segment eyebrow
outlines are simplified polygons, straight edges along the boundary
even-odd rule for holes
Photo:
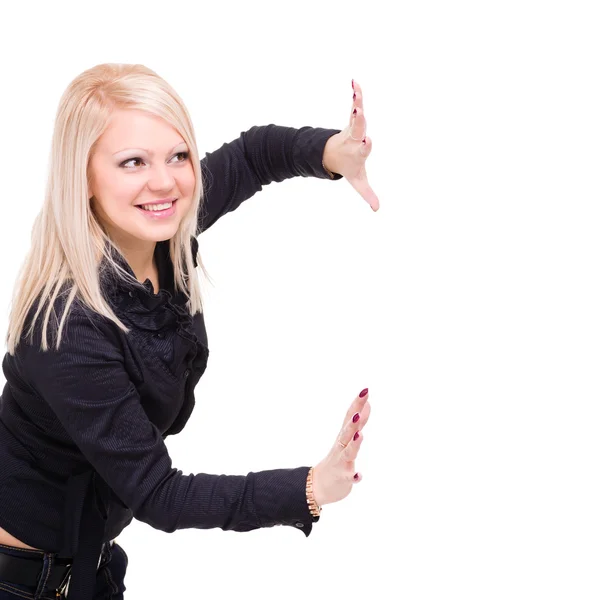
[[[154,152],[150,150],[142,148],[126,148],[113,153],[113,156],[122,152],[134,150],[142,150],[151,156],[154,156]],[[170,153],[180,146],[184,145],[187,147],[186,141],[182,141],[175,145],[169,152]]]

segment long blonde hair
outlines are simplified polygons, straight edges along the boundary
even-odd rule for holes
[[[98,267],[102,256],[118,276],[131,280],[131,276],[116,263],[112,256],[113,249],[120,250],[107,234],[92,211],[88,194],[90,179],[88,166],[99,139],[107,127],[114,109],[133,109],[142,110],[162,118],[181,134],[187,145],[196,180],[190,211],[183,219],[177,232],[169,242],[175,277],[175,290],[183,290],[188,300],[186,306],[192,315],[202,311],[202,299],[193,261],[191,241],[197,234],[197,217],[203,195],[202,175],[193,126],[188,112],[181,99],[168,83],[149,68],[138,64],[116,64],[108,63],[95,66],[81,73],[68,85],[60,100],[55,119],[44,204],[33,225],[30,249],[19,272],[12,299],[7,337],[8,352],[13,355],[20,340],[27,317],[38,297],[40,301],[29,329],[29,336],[33,337],[34,325],[43,307],[47,303],[43,324],[41,348],[48,350],[47,334],[49,320],[57,299],[68,295],[58,330],[56,349],[60,344],[63,326],[72,303],[76,298],[97,313],[109,319],[125,332],[130,331],[114,312],[102,293]],[[195,259],[206,277],[210,279],[199,256]]]

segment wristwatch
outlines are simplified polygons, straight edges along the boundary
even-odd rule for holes
[[[308,472],[306,484],[306,494],[307,502],[311,515],[315,517],[319,517],[321,512],[322,508],[316,504],[313,492],[313,467],[311,467]]]

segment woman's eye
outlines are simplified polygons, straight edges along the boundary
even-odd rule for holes
[[[120,164],[120,167],[124,168],[128,168],[130,169],[135,167],[126,167],[127,163],[135,161],[142,162],[142,159],[138,157],[134,157],[125,161]]]
[[[134,157],[125,161],[120,164],[120,167],[124,168],[129,169],[135,168],[135,166],[126,166],[128,163],[136,161],[139,162],[143,162],[143,160],[139,157]],[[176,161],[177,162],[183,162],[188,159],[189,153],[190,152],[184,151],[184,152],[180,152],[175,155],[176,156],[182,156],[184,157],[180,160]]]

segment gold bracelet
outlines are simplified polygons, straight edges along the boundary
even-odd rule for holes
[[[329,176],[332,179],[336,178],[335,177],[334,173],[333,173],[325,167],[324,162],[323,160],[322,162],[322,166],[324,170]]]
[[[313,492],[313,467],[311,467],[308,472],[306,486],[306,492],[307,502],[311,515],[315,517],[319,517],[321,512],[321,507],[316,504]]]

